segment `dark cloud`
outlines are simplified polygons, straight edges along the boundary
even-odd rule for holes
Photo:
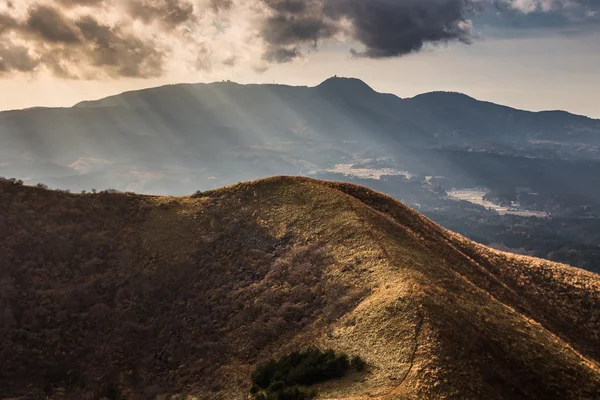
[[[470,42],[471,36],[468,20],[475,10],[475,4],[470,0],[373,0],[366,1],[356,0],[326,0],[325,13],[335,20],[344,18],[351,22],[354,39],[363,44],[366,49],[358,54],[375,58],[400,56],[420,50],[425,43],[435,43],[453,41]]]
[[[192,19],[195,6],[186,0],[127,0],[128,4],[127,8],[131,16],[135,18],[140,19],[145,23],[149,23],[155,21],[160,21],[168,27],[172,28],[177,26]]]
[[[375,58],[396,57],[419,51],[427,44],[455,42],[472,43],[471,20],[486,10],[494,9],[507,26],[512,22],[512,27],[546,27],[550,29],[557,29],[578,27],[582,31],[590,31],[590,26],[600,23],[600,0],[386,0],[261,0],[270,12],[264,19],[260,28],[260,35],[268,45],[264,59],[274,62],[287,62],[302,54],[298,50],[307,45],[314,47],[321,41],[332,38],[339,33],[347,34],[364,48],[351,51],[356,56]]]
[[[27,32],[37,36],[42,40],[47,42],[66,43],[71,44],[81,42],[77,32],[76,28],[58,9],[48,6],[42,5],[38,5],[29,10],[29,14],[24,27]]]
[[[155,43],[142,40],[131,34],[124,33],[116,27],[111,27],[101,24],[92,17],[88,16],[76,21],[82,35],[85,39],[85,52],[88,59],[93,65],[109,71],[109,75],[146,78],[160,76],[163,71],[163,62],[166,55],[165,51],[158,50]]]
[[[296,47],[292,48],[276,47],[272,47],[263,54],[263,60],[272,63],[282,63],[289,62],[301,56],[300,50]]]
[[[475,12],[475,4],[473,0],[309,0],[263,0],[273,14],[266,18],[261,29],[262,38],[274,48],[269,48],[265,58],[269,59],[290,61],[291,57],[273,57],[273,54],[282,53],[280,45],[297,46],[311,43],[314,47],[319,40],[330,38],[349,28],[352,38],[365,46],[364,50],[353,54],[376,58],[401,56],[421,49],[425,43],[435,43],[453,41],[470,42],[470,32],[468,18]]]
[[[318,5],[315,1],[305,0],[264,0],[268,7],[276,12],[281,13],[301,14],[308,10],[314,9]]]
[[[280,14],[267,19],[262,27],[261,33],[266,42],[272,45],[288,45],[306,42],[316,43],[319,39],[324,39],[329,38],[337,32],[338,28],[332,23],[322,18],[317,18],[310,16],[304,16],[284,15]]]
[[[323,13],[323,3],[318,0],[262,0],[272,14],[264,19],[260,29],[260,35],[267,45],[267,49],[263,55],[263,60],[273,63],[282,63],[289,62],[301,56],[300,46],[306,44],[316,49],[319,40],[324,40],[332,37],[338,30],[337,24],[326,18]]]

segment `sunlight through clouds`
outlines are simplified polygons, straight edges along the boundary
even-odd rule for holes
[[[268,64],[292,61],[314,51],[325,41],[345,40],[359,45],[359,50],[353,50],[354,56],[377,58],[396,57],[421,50],[425,44],[455,41],[470,42],[470,16],[479,0],[407,0],[403,1],[373,0],[366,2],[358,0],[255,0],[251,1],[213,0],[192,1],[188,0],[27,0],[19,3],[8,2],[0,10],[0,74],[48,72],[58,77],[70,79],[127,78],[156,78],[168,72],[203,71],[240,66],[258,71],[268,69]]]
[[[245,70],[264,71],[272,65],[306,58],[329,43],[344,42],[353,56],[379,59],[403,56],[420,51],[432,45],[444,45],[454,42],[469,44],[475,41],[473,18],[492,6],[508,14],[518,12],[524,16],[546,13],[553,22],[557,17],[574,24],[595,21],[598,4],[592,0],[288,0],[26,0],[4,2],[0,7],[0,77],[22,74],[48,73],[63,79],[156,78],[169,74],[210,73],[216,70]]]

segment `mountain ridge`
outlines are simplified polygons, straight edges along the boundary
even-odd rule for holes
[[[56,107],[59,108],[64,108],[85,107],[97,102],[101,102],[124,95],[137,93],[139,92],[143,93],[170,87],[182,88],[189,87],[201,87],[213,85],[232,85],[254,87],[260,86],[269,87],[296,88],[312,89],[321,88],[328,86],[340,87],[342,83],[350,83],[358,87],[362,87],[380,95],[387,95],[395,97],[401,100],[414,100],[418,98],[439,95],[439,94],[452,96],[456,95],[480,102],[502,107],[514,110],[536,114],[558,112],[568,114],[569,116],[584,117],[594,121],[600,121],[600,118],[594,118],[581,114],[574,113],[569,111],[557,109],[551,109],[535,111],[531,110],[523,109],[507,105],[479,99],[462,92],[443,90],[436,90],[428,92],[424,92],[410,97],[402,97],[393,93],[379,92],[374,89],[364,81],[358,78],[333,76],[314,86],[281,84],[275,83],[253,83],[243,84],[232,81],[219,81],[203,83],[184,83],[170,84],[147,88],[130,90],[94,100],[83,100],[70,107]],[[30,110],[38,108],[48,108],[52,109],[52,107],[31,107],[23,110]],[[22,111],[20,110],[6,110],[9,111]]]
[[[452,96],[457,96],[470,99],[480,103],[484,103],[497,106],[516,111],[535,114],[550,113],[561,113],[573,117],[583,117],[593,121],[600,121],[600,118],[594,118],[581,114],[559,109],[551,109],[534,111],[515,107],[490,101],[479,99],[462,92],[447,90],[436,90],[428,92],[424,92],[410,97],[401,97],[397,94],[377,91],[361,79],[349,77],[339,77],[335,76],[327,79],[320,83],[314,86],[271,83],[253,83],[243,84],[232,81],[221,81],[194,83],[182,83],[168,84],[140,89],[134,89],[99,98],[94,100],[83,100],[71,106],[57,107],[37,106],[20,109],[1,110],[0,115],[21,112],[45,110],[54,110],[69,109],[83,107],[109,107],[112,105],[101,105],[101,103],[113,101],[125,96],[137,94],[147,94],[156,91],[164,90],[168,88],[182,89],[189,88],[200,88],[212,86],[226,85],[244,87],[263,87],[313,89],[324,88],[328,86],[338,87],[345,87],[340,83],[349,83],[357,87],[361,87],[367,89],[373,93],[386,96],[394,97],[400,100],[413,100],[421,98],[441,95]]]
[[[0,367],[0,392],[27,400],[60,393],[66,398],[95,398],[109,392],[128,398],[146,398],[158,395],[190,394],[202,399],[230,399],[244,396],[249,388],[249,373],[254,362],[311,345],[359,355],[369,363],[367,373],[316,386],[322,399],[394,399],[451,397],[481,399],[594,398],[600,385],[600,320],[596,306],[600,301],[599,275],[551,262],[491,250],[448,231],[386,195],[355,185],[285,176],[238,184],[185,197],[169,197],[111,193],[77,195],[20,186],[18,182],[0,181],[4,251],[0,252],[0,281],[9,283],[1,302],[4,334],[0,349],[6,362]]]

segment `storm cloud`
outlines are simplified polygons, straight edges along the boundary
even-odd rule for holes
[[[357,43],[362,45],[365,49],[353,50],[353,54],[368,57],[377,58],[401,56],[421,49],[425,43],[445,43],[451,41],[461,41],[469,44],[471,38],[469,18],[476,10],[477,0],[325,0],[318,1],[280,0],[264,0],[274,15],[266,19],[262,31],[263,36],[268,44],[275,47],[288,46],[295,48],[300,44],[317,44],[319,40],[328,39],[340,34],[346,34]]]
[[[469,0],[410,0],[399,2],[391,2],[387,0],[373,0],[366,2],[358,0],[347,1],[337,0],[330,0],[331,6],[326,10],[338,18],[348,18],[353,24],[353,35],[356,40],[365,45],[366,49],[362,54],[369,57],[391,57],[398,56],[421,50],[425,43],[436,43],[457,40],[469,44],[471,40],[471,32],[469,18],[476,9],[476,4]]]
[[[374,58],[397,57],[420,51],[426,46],[454,42],[469,43],[473,42],[472,21],[486,7],[508,13],[517,13],[525,18],[531,14],[559,15],[566,21],[598,21],[599,0],[42,0],[22,0],[22,2],[0,4],[0,78],[15,73],[50,73],[64,78],[91,79],[127,77],[146,78],[158,77],[174,68],[209,71],[213,65],[229,68],[243,66],[262,71],[270,64],[290,62],[320,48],[326,41],[344,42],[354,56]]]

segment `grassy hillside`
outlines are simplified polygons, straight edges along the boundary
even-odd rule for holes
[[[480,246],[448,231],[385,195],[357,186],[299,178],[277,177],[183,197],[161,197],[111,193],[77,195],[34,188],[3,180],[0,187],[0,398],[153,399],[169,394],[192,395],[199,399],[243,399],[250,388],[250,375],[256,363],[314,346],[358,355],[368,363],[368,370],[316,386],[321,399],[473,398],[478,399],[594,399],[600,387],[600,276],[542,260],[506,254]]]

